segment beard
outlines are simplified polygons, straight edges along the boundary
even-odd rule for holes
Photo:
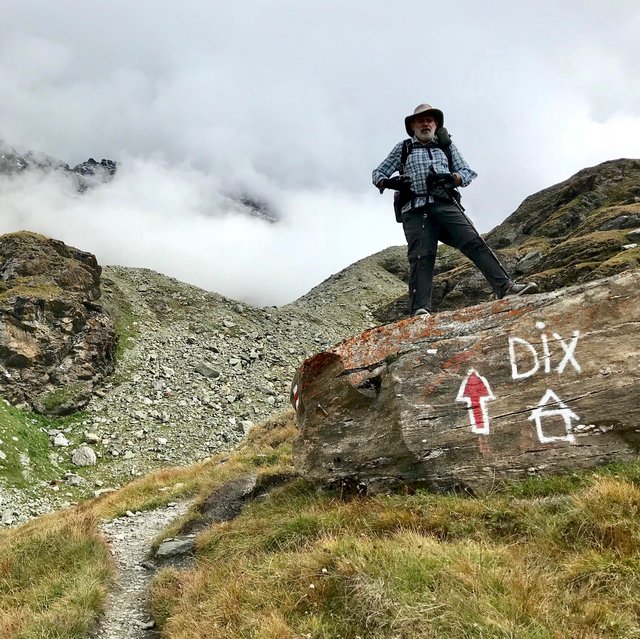
[[[423,130],[413,131],[418,140],[423,143],[426,143],[434,139],[435,135],[435,129],[429,130]]]

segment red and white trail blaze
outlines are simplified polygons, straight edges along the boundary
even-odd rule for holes
[[[490,433],[490,423],[486,401],[496,399],[487,380],[479,374],[472,368],[461,385],[457,396],[456,401],[463,401],[467,403],[472,432],[487,435]]]

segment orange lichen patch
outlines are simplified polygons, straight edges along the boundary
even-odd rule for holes
[[[527,314],[535,310],[536,306],[532,304],[528,304],[509,309],[505,308],[512,302],[513,298],[496,300],[491,306],[491,313],[500,314],[501,317],[516,318]]]
[[[341,358],[334,352],[330,350],[321,352],[310,358],[304,361],[294,379],[294,383],[299,385],[299,393],[305,390],[309,385],[313,383],[314,379],[329,366],[336,363]]]
[[[458,373],[463,364],[464,364],[475,358],[477,354],[473,348],[459,353],[451,357],[442,363],[442,367],[443,369],[451,372]]]
[[[449,315],[452,319],[456,321],[465,323],[481,319],[482,315],[481,309],[477,306],[471,306],[455,310],[450,312]]]
[[[434,318],[412,318],[370,329],[361,335],[353,337],[330,349],[341,358],[346,369],[367,367],[384,360],[391,355],[398,353],[402,346],[429,337],[438,337],[442,332],[436,328]]]

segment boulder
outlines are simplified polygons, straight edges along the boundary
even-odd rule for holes
[[[304,476],[322,483],[353,483],[369,490],[403,486],[482,493],[501,481],[529,476],[571,472],[612,462],[636,459],[640,448],[640,272],[636,271],[550,293],[514,298],[377,327],[304,361],[294,377],[291,399],[296,411],[299,433],[294,446],[294,463]]]
[[[97,462],[97,457],[93,449],[85,445],[80,447],[73,452],[71,460],[73,464],[79,467],[94,466]]]
[[[90,400],[94,388],[113,372],[117,337],[113,320],[99,307],[101,269],[93,255],[33,233],[21,232],[0,236],[0,394],[14,404],[22,403],[39,412],[50,414],[69,414],[84,406]]]

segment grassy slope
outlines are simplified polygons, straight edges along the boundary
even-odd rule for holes
[[[199,501],[230,479],[256,470],[263,475],[291,475],[291,480],[271,492],[269,498],[251,503],[236,520],[211,526],[197,536],[197,562],[187,573],[166,568],[155,577],[152,606],[163,637],[174,639],[210,638],[417,638],[424,637],[473,638],[640,637],[640,463],[579,475],[518,483],[480,499],[427,494],[346,499],[335,493],[315,490],[293,474],[290,463],[291,441],[296,431],[291,412],[256,428],[239,451],[191,467],[157,472],[107,496],[0,534],[0,638],[89,638],[113,576],[109,554],[97,530],[99,519],[161,505],[189,493]]]
[[[99,531],[100,519],[121,516],[128,510],[144,510],[159,507],[186,495],[192,495],[197,503],[228,481],[251,471],[263,476],[292,474],[290,441],[295,430],[289,422],[285,425],[277,420],[265,424],[233,455],[217,455],[204,462],[186,468],[164,469],[132,482],[118,491],[36,520],[18,528],[0,532],[0,639],[81,639],[89,637],[99,617],[114,576],[114,568],[108,548]]]
[[[0,399],[0,448],[6,456],[0,460],[0,479],[4,485],[25,490],[30,488],[38,480],[46,480],[58,475],[60,472],[51,461],[49,456],[50,448],[47,430],[54,427],[62,429],[69,423],[69,418],[62,418],[50,419],[11,407],[5,401]]]

